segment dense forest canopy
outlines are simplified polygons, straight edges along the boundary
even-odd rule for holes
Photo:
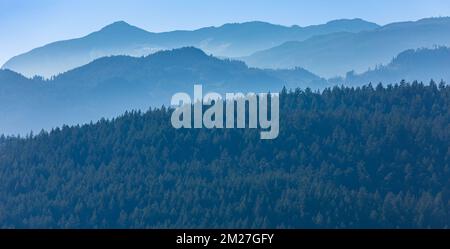
[[[329,88],[320,93],[307,90],[283,91],[280,96],[280,133],[277,140],[259,140],[259,131],[246,129],[173,129],[170,123],[171,110],[163,107],[145,112],[128,112],[120,117],[87,125],[61,128],[22,138],[12,137],[0,137],[0,223],[1,227],[116,228],[280,228],[449,228],[450,221],[450,86],[443,84],[402,83],[397,85]]]

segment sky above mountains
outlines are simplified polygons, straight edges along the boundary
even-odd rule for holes
[[[299,25],[304,26],[323,23],[335,19],[356,17],[381,24],[393,22],[419,19],[432,16],[450,16],[450,2],[446,0],[431,0],[427,1],[417,0],[367,0],[363,1],[355,0],[344,0],[340,1],[330,0],[307,1],[289,0],[274,1],[264,0],[249,0],[245,1],[229,0],[206,1],[198,0],[187,1],[181,0],[154,0],[150,1],[140,0],[119,1],[115,0],[98,0],[94,1],[84,0],[75,1],[67,0],[43,0],[37,1],[15,0],[0,0],[0,65],[13,56],[54,41],[82,36],[117,20],[123,20],[150,31],[166,31],[180,29],[194,29],[207,26],[219,26],[225,23],[242,22],[257,20],[286,25]]]

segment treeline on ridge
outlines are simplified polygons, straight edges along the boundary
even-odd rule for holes
[[[278,139],[271,141],[259,139],[259,131],[247,129],[173,129],[170,123],[171,108],[152,109],[146,112],[132,111],[117,118],[81,126],[64,127],[21,138],[1,136],[0,141],[0,223],[2,227],[37,228],[224,228],[448,228],[450,221],[450,87],[444,83],[436,84],[408,83],[402,82],[398,85],[329,88],[320,93],[309,90],[284,90],[280,95],[280,133]]]

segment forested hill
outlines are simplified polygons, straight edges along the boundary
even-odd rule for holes
[[[25,134],[31,130],[38,131],[64,125],[83,124],[98,120],[103,117],[109,118],[118,116],[127,110],[136,109],[145,110],[150,107],[168,105],[173,94],[180,92],[193,92],[193,84],[202,84],[205,90],[223,93],[228,92],[279,92],[283,86],[290,87],[310,87],[314,89],[323,88],[327,85],[327,81],[303,69],[299,68],[288,70],[267,70],[250,68],[242,62],[225,59],[221,59],[205,54],[202,50],[191,47],[186,47],[167,51],[161,51],[145,57],[116,56],[100,58],[88,64],[59,75],[50,80],[44,80],[38,77],[28,79],[9,70],[0,70],[0,116],[9,117],[0,122],[0,134]]]
[[[0,223],[2,227],[62,227],[67,228],[118,227],[197,228],[201,227],[250,228],[274,228],[278,227],[299,228],[381,228],[450,227],[450,87],[443,85],[402,84],[396,86],[328,89],[321,94],[308,91],[281,92],[280,136],[274,141],[259,140],[259,131],[242,129],[214,130],[195,129],[175,130],[170,125],[170,109],[156,109],[145,113],[131,112],[113,120],[77,127],[66,127],[26,138],[0,138]]]

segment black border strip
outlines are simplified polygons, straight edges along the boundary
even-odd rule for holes
[[[173,248],[280,248],[300,248],[304,245],[318,246],[322,245],[333,246],[340,245],[361,247],[369,245],[374,246],[391,246],[395,245],[404,246],[410,244],[414,246],[422,245],[427,247],[436,244],[450,244],[450,230],[262,230],[194,229],[161,229],[139,230],[55,230],[12,230],[0,230],[0,243],[9,242],[17,244],[44,245],[71,246],[104,245],[126,246],[135,245],[146,248],[158,245]],[[219,243],[223,234],[252,234],[261,239],[261,234],[273,234],[272,243],[268,243],[266,239],[265,243],[223,244]],[[212,239],[208,245],[200,244],[177,244],[177,237],[184,235],[191,236],[210,236],[217,239],[214,243]]]

